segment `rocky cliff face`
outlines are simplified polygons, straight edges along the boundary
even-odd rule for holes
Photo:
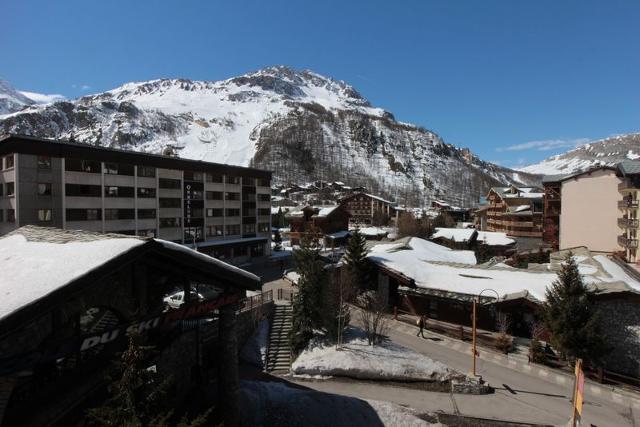
[[[78,142],[157,153],[170,145],[181,157],[273,169],[276,183],[312,181],[316,179],[339,180],[351,185],[363,185],[397,201],[420,205],[434,198],[443,198],[456,204],[471,205],[491,186],[500,183],[537,184],[539,177],[501,167],[481,160],[469,151],[447,144],[433,131],[396,121],[391,113],[374,107],[348,84],[307,71],[295,71],[285,67],[270,67],[253,73],[222,81],[210,82],[179,79],[163,79],[140,83],[129,83],[108,92],[42,106],[29,106],[16,113],[0,116],[0,131],[63,139],[72,138]]]
[[[565,153],[551,157],[539,163],[527,166],[521,169],[524,172],[536,174],[565,174],[587,169],[599,165],[614,165],[626,159],[636,160],[640,158],[640,133],[631,133],[612,137],[592,142]]]

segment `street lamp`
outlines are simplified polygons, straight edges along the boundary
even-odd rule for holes
[[[500,298],[498,292],[490,288],[482,289],[479,294],[473,299],[472,322],[472,349],[473,367],[472,371],[473,377],[476,377],[476,363],[477,351],[476,328],[476,305],[479,299],[483,292],[488,291],[493,291],[496,295],[498,301]]]

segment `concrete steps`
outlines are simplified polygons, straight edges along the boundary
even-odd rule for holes
[[[275,306],[271,324],[268,347],[266,368],[267,372],[284,373],[289,372],[291,360],[291,352],[289,342],[289,333],[292,327],[292,309],[291,305],[284,305],[280,304]]]

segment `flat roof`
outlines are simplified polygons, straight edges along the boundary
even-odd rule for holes
[[[88,144],[78,143],[60,140],[41,138],[23,135],[11,134],[0,136],[0,155],[15,153],[38,155],[46,155],[54,157],[80,158],[85,160],[108,161],[131,164],[150,166],[158,168],[196,171],[201,172],[212,172],[215,168],[216,172],[238,176],[246,176],[271,179],[273,171],[225,164],[201,161],[126,150],[93,146]]]

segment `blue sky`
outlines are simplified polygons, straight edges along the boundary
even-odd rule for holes
[[[282,64],[309,70],[349,82],[374,104],[394,113],[397,119],[418,124],[438,132],[447,142],[470,148],[485,159],[511,166],[536,161],[586,141],[640,129],[640,0],[422,1],[180,1],[53,1],[1,0],[0,53],[0,76],[19,89],[45,93],[60,93],[69,97],[107,90],[126,82],[171,77],[211,80],[223,79],[267,66]]]

